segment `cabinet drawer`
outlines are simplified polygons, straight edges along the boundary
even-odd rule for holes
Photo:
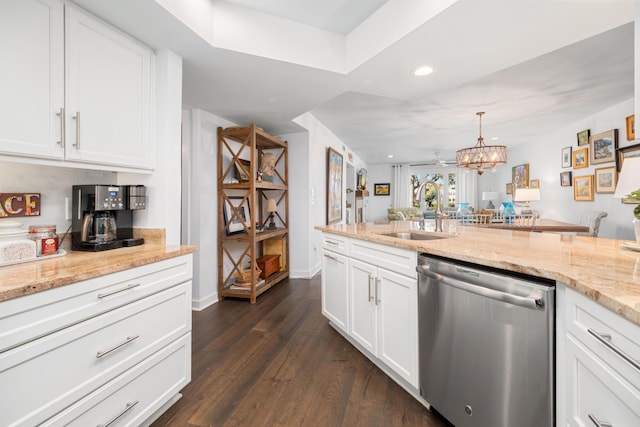
[[[345,255],[348,255],[348,246],[349,238],[343,236],[332,234],[326,233],[322,233],[323,244],[323,248],[330,251]]]
[[[182,256],[87,280],[0,303],[0,353],[16,346],[142,298],[191,279],[192,275],[192,254]]]
[[[105,425],[119,415],[114,425],[121,426],[139,426],[191,380],[191,334],[189,333],[161,350],[75,404],[45,422],[42,426],[78,426]]]
[[[0,388],[0,412],[4,425],[20,424],[35,425],[45,420],[122,373],[172,341],[191,331],[191,283],[187,282],[132,303],[0,354],[0,383],[12,386]]]
[[[416,265],[417,267],[417,253],[413,251],[356,239],[351,239],[349,250],[350,257],[364,261],[410,277],[417,278]]]
[[[626,382],[596,356],[589,352],[585,346],[574,337],[569,335],[567,339],[567,355],[569,376],[568,417],[569,425],[576,426],[591,426],[596,424],[588,417],[590,416],[602,423],[609,423],[614,426],[640,426],[640,391]]]
[[[567,288],[567,330],[584,344],[587,348],[606,362],[623,377],[629,380],[640,391],[640,348],[640,327],[630,322],[575,291]],[[635,360],[636,365],[625,358]]]

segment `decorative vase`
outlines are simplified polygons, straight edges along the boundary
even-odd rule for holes
[[[503,208],[503,212],[504,222],[507,223],[513,223],[515,214],[515,210],[513,202],[502,202]]]
[[[465,215],[469,214],[469,207],[470,203],[466,202],[462,202],[457,205],[459,206],[457,212],[459,216]]]
[[[640,219],[636,218],[634,218],[633,221],[634,230],[636,241],[639,245],[640,243]]]

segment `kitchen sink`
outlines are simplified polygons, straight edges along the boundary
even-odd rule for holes
[[[432,240],[443,239],[451,236],[440,235],[442,234],[436,234],[429,232],[389,232],[380,234],[384,236],[397,238],[407,240]]]

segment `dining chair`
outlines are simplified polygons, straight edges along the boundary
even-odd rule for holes
[[[578,223],[589,227],[589,232],[579,232],[575,234],[577,235],[589,237],[598,237],[599,230],[602,219],[608,216],[608,213],[603,211],[590,210],[586,210],[581,212],[579,216]]]

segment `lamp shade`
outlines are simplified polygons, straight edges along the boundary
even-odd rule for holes
[[[269,212],[274,212],[278,211],[278,208],[275,199],[268,199],[267,204],[266,211]]]
[[[538,188],[517,188],[514,195],[513,200],[518,202],[539,201],[540,199],[540,192]]]
[[[499,198],[499,193],[494,191],[485,191],[483,192],[482,193],[482,200],[495,200]]]
[[[618,180],[614,197],[623,198],[630,194],[630,193],[640,189],[640,157],[632,157],[624,160],[621,171],[618,177]]]

